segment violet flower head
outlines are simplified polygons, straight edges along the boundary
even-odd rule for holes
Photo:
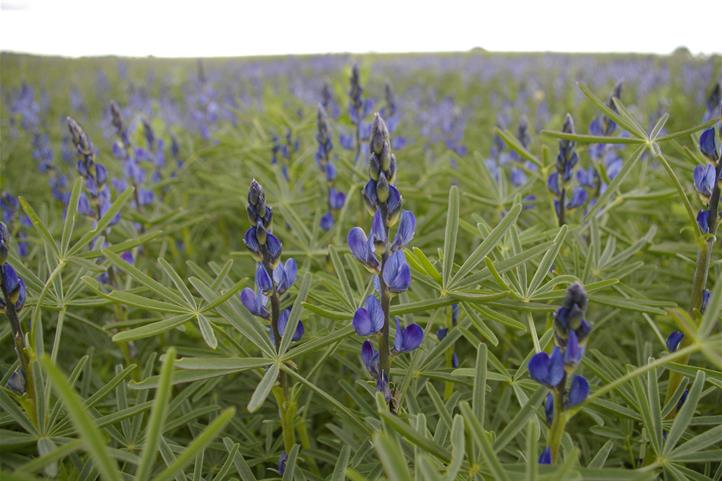
[[[558,347],[554,347],[551,357],[545,352],[536,353],[531,359],[528,364],[528,368],[531,378],[543,385],[552,388],[558,387],[564,379],[565,376],[563,355]]]
[[[405,327],[401,327],[400,320],[397,316],[396,320],[396,334],[394,342],[394,350],[399,353],[412,351],[418,348],[423,341],[424,333],[423,329],[417,324],[413,323]]]

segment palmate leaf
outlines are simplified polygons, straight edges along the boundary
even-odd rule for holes
[[[97,469],[105,481],[123,481],[116,461],[111,455],[107,449],[104,437],[92,418],[88,415],[86,406],[66,378],[46,354],[40,360],[43,368],[47,374],[55,391],[62,401],[78,432],[82,438],[85,449],[89,452]]]

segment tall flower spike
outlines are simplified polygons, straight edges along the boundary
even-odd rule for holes
[[[395,185],[397,170],[396,159],[391,149],[391,140],[388,127],[378,112],[374,117],[370,133],[368,166],[369,178],[362,192],[367,207],[373,217],[368,238],[362,228],[354,227],[348,233],[348,243],[352,254],[370,271],[375,274],[374,285],[380,297],[371,296],[366,299],[365,305],[357,310],[353,319],[354,330],[360,335],[367,336],[376,332],[380,333],[378,356],[377,390],[383,393],[393,412],[392,393],[389,376],[391,363],[390,326],[389,313],[393,295],[408,290],[411,280],[411,274],[403,249],[413,238],[417,220],[410,211],[401,212],[402,202],[401,194]],[[398,319],[393,351],[398,353],[407,352],[418,347],[423,339],[423,330],[415,324],[402,328]],[[375,352],[370,344],[363,345],[362,358],[369,371],[373,371],[369,366]],[[401,218],[401,222],[392,241],[391,228],[398,223]]]

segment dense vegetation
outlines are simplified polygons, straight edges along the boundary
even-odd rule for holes
[[[474,52],[465,54],[186,60],[44,58],[2,53],[0,187],[0,479],[309,480],[532,480],[722,480],[722,249],[715,236],[719,211],[722,59],[673,56],[502,55]]]

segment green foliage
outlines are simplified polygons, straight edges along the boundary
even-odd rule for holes
[[[629,78],[630,94],[609,103],[599,99],[612,87],[593,82],[555,91],[554,82],[562,68],[532,63],[537,91],[506,70],[484,82],[453,69],[436,73],[412,63],[409,72],[391,70],[398,57],[360,57],[365,90],[382,108],[383,82],[392,77],[402,115],[393,137],[407,137],[409,145],[395,150],[405,207],[417,216],[415,240],[404,250],[414,278],[411,289],[395,298],[390,314],[424,327],[425,339],[420,350],[395,356],[391,377],[398,396],[391,410],[358,357],[361,341],[350,324],[353,314],[375,286],[350,253],[345,241],[349,228],[369,223],[360,198],[365,169],[355,169],[352,152],[337,145],[338,134],[350,131],[346,105],[347,72],[330,69],[327,77],[342,113],[331,121],[338,172],[336,185],[348,195],[330,231],[318,226],[326,207],[324,179],[315,162],[315,107],[322,80],[307,59],[295,59],[294,75],[314,80],[313,103],[306,102],[291,81],[273,71],[274,58],[239,61],[246,78],[219,59],[203,63],[228,95],[224,121],[213,124],[210,141],[183,121],[171,122],[163,111],[167,99],[183,104],[184,96],[212,85],[193,79],[195,64],[182,60],[122,60],[131,70],[130,80],[115,76],[116,59],[57,60],[3,54],[2,93],[10,98],[23,81],[48,91],[49,105],[40,122],[58,157],[65,132],[55,120],[70,113],[83,120],[111,177],[122,178],[124,168],[114,156],[102,115],[112,97],[130,105],[142,84],[149,91],[148,111],[159,138],[177,137],[185,163],[175,171],[169,160],[153,190],[155,202],[138,210],[133,186],[112,190],[112,205],[99,220],[79,213],[78,200],[87,189],[72,167],[56,159],[54,172],[40,173],[31,165],[33,135],[19,127],[17,114],[3,101],[0,187],[18,197],[25,223],[15,222],[9,260],[27,285],[28,297],[20,316],[31,358],[34,397],[18,395],[5,385],[18,366],[9,323],[0,316],[0,478],[12,480],[353,480],[722,480],[722,275],[719,243],[699,229],[692,171],[703,160],[697,152],[698,133],[715,122],[700,122],[703,108],[676,73],[701,67],[696,59],[656,58],[656,69],[676,74],[652,92]],[[553,314],[572,282],[582,282],[589,296],[588,318],[593,327],[581,370],[592,387],[587,401],[566,411],[569,417],[557,465],[536,463],[549,438],[543,403],[547,390],[528,378],[527,364],[532,355],[554,345]],[[300,277],[280,303],[291,313],[278,350],[269,339],[269,323],[248,313],[238,293],[254,284],[255,264],[243,245],[246,188],[253,177],[262,183],[274,212],[273,233],[283,241],[284,256],[297,259]],[[583,167],[597,166],[607,188],[589,205],[569,212],[569,223],[559,228],[545,180],[554,168],[558,139],[575,140]],[[432,122],[437,100],[451,95],[466,117],[463,156],[448,147]],[[495,96],[514,97],[525,95],[515,108],[529,112],[532,142],[524,147],[510,125],[495,126]],[[711,244],[708,286],[712,292],[703,315],[690,305],[698,251]],[[279,453],[284,449],[278,398],[269,394],[288,381],[295,443],[289,443],[285,472],[278,472]],[[607,137],[558,131],[565,111],[571,111],[581,133],[595,116],[606,115],[626,134]],[[614,144],[624,164],[613,178],[588,156],[587,144]],[[283,137],[288,128],[301,145],[286,161],[288,179],[271,159],[272,135]],[[495,132],[516,157],[498,179],[486,161]],[[67,208],[52,197],[47,179],[59,173],[69,176]],[[74,87],[83,94],[86,112],[71,112],[66,94]],[[674,329],[686,334],[679,351],[667,352],[664,339]],[[506,174],[512,165],[523,165],[527,181],[515,188]],[[602,57],[589,60],[600,68],[643,59]],[[110,77],[108,91],[93,93],[98,67]],[[670,108],[649,122],[645,115],[663,103]],[[302,340],[291,340],[299,321],[306,327]],[[511,61],[505,56],[488,55],[481,61]],[[420,83],[434,89],[432,94],[415,92]],[[18,241],[28,242],[28,254],[20,254]],[[143,142],[140,123],[132,141]],[[441,327],[449,330],[442,340],[434,335]],[[708,59],[709,66],[719,70],[720,59]],[[452,304],[459,307],[458,319],[452,322]],[[420,122],[433,126],[426,138]],[[544,120],[549,130],[531,129]],[[140,111],[128,117],[136,127]]]

